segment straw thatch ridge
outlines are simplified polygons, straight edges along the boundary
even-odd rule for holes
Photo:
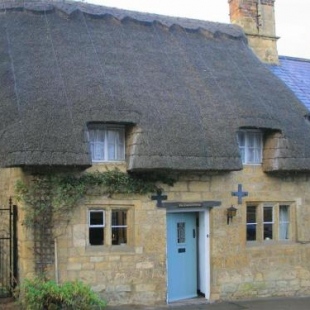
[[[269,171],[301,171],[310,170],[310,127],[304,115],[308,112],[289,89],[282,83],[259,61],[248,47],[243,32],[237,26],[133,12],[102,7],[81,3],[11,1],[0,4],[0,165],[4,167],[19,166],[90,166],[91,162],[87,131],[87,124],[93,122],[121,123],[127,126],[127,168],[132,171],[164,169],[202,171],[213,170],[242,170],[235,132],[241,127],[260,128],[265,131],[268,150],[265,155],[264,170]]]

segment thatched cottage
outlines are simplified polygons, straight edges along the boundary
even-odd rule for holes
[[[278,59],[274,26],[274,0],[229,0],[232,22],[243,26],[177,18],[107,8],[88,4],[52,1],[10,1],[0,3],[0,204],[7,207],[10,196],[13,205],[17,205],[18,219],[13,223],[16,233],[14,277],[20,282],[41,270],[59,282],[79,279],[89,284],[111,304],[150,304],[170,302],[200,296],[210,301],[277,296],[310,295],[310,132],[309,111],[296,96],[271,70]],[[45,215],[36,219],[31,230],[25,223],[28,202],[48,201],[50,194],[43,195],[44,189],[36,187],[37,197],[17,201],[16,182],[22,180],[26,186],[41,176],[60,173],[78,176],[104,173],[115,168],[120,172],[115,176],[147,183],[152,179],[157,189],[153,191],[129,191],[130,181],[124,191],[108,191],[89,188],[71,209],[58,209],[58,219],[69,217],[63,224],[51,223],[53,204]]]

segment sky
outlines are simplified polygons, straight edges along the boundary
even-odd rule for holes
[[[174,16],[185,17],[218,22],[229,23],[229,7],[228,0],[83,0],[86,2],[131,10]],[[276,24],[276,35],[281,38],[278,41],[278,49],[279,55],[297,57],[310,59],[310,0],[276,0],[275,4]]]

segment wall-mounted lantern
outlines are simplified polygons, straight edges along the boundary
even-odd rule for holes
[[[231,223],[229,222],[232,221],[233,217],[235,217],[237,212],[237,210],[232,204],[231,207],[227,208],[227,224]]]

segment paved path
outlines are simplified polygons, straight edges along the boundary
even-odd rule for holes
[[[310,297],[297,297],[295,298],[275,298],[261,299],[245,301],[221,302],[213,303],[209,304],[203,299],[188,300],[184,302],[177,303],[173,303],[168,305],[158,306],[134,306],[136,305],[128,306],[108,306],[105,310],[310,310]]]
[[[181,303],[173,303],[168,305],[158,306],[134,306],[136,305],[128,306],[109,306],[104,310],[310,310],[310,297],[298,297],[294,298],[274,298],[243,301],[225,302],[221,302],[209,304],[205,300],[201,299],[189,300]],[[3,300],[0,300],[0,310],[19,310],[20,308],[17,303]]]

